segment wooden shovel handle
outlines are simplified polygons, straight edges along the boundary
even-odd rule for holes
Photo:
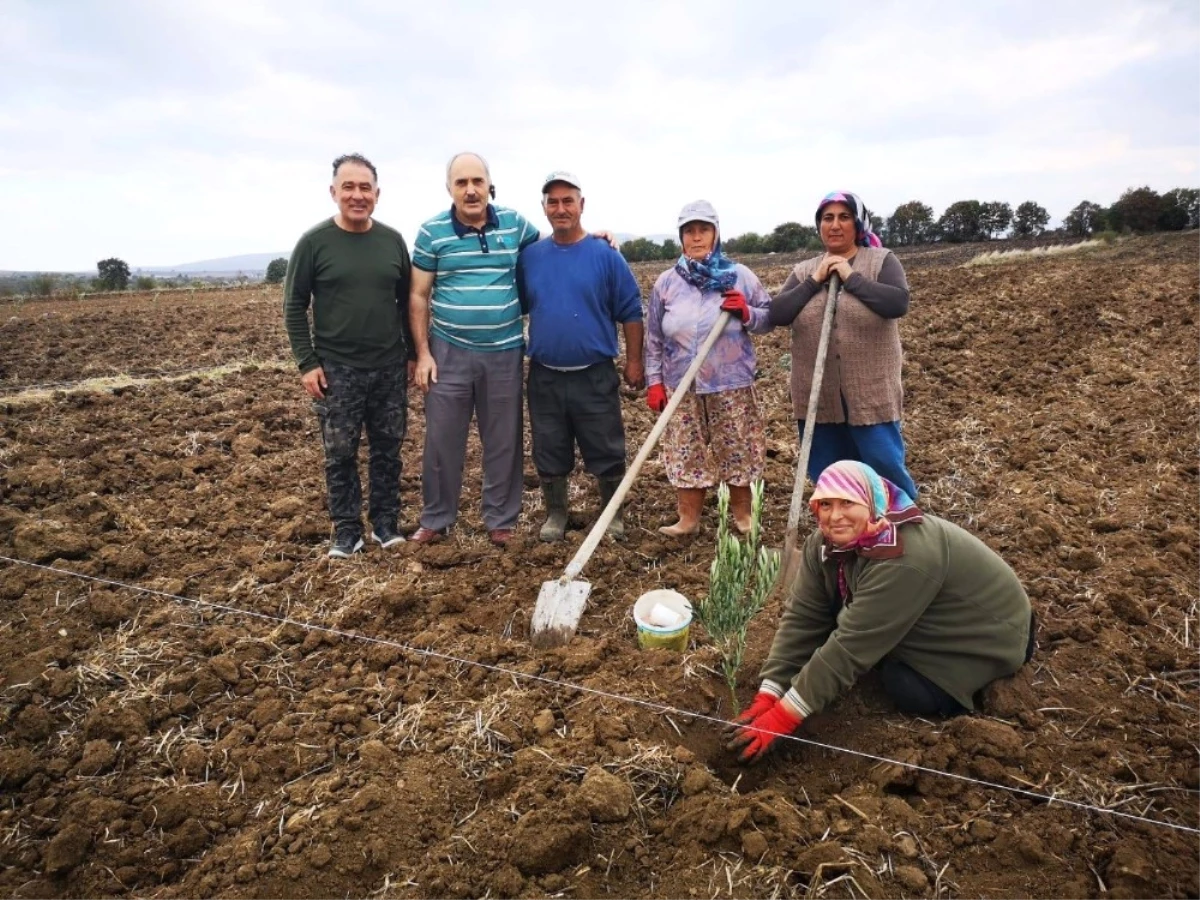
[[[829,276],[828,296],[823,316],[822,325],[805,419],[805,423],[797,462],[795,480],[790,504],[785,543],[784,564],[781,574],[781,582],[795,574],[788,570],[794,568],[793,564],[807,468],[815,429],[817,411],[840,285],[839,277],[836,272]]]
[[[610,500],[593,526],[587,537],[565,569],[559,582],[566,584],[576,577],[593,554],[631,486],[693,382],[707,356],[732,317],[729,311],[721,311],[712,327],[651,430]]]

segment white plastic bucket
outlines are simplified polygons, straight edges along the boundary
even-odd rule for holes
[[[633,616],[637,629],[639,647],[643,649],[668,649],[682,651],[687,648],[690,624],[692,617],[692,606],[685,596],[676,591],[668,589],[656,589],[643,594],[636,602],[633,609]]]

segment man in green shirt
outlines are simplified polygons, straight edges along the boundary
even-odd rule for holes
[[[375,167],[362,155],[352,154],[335,159],[330,193],[339,210],[335,216],[311,228],[301,237],[289,261],[284,294],[284,318],[291,348],[320,424],[324,450],[328,504],[335,533],[327,555],[344,559],[362,549],[362,493],[357,464],[358,447],[364,425],[369,443],[369,515],[372,539],[386,549],[404,540],[398,530],[400,450],[407,426],[407,388],[413,366],[408,321],[408,300],[412,263],[402,234],[371,217],[380,194]]]

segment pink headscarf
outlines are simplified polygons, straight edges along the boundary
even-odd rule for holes
[[[816,518],[820,501],[826,499],[841,499],[866,506],[869,511],[868,524],[862,535],[848,544],[834,545],[826,534],[822,558],[831,557],[838,561],[837,582],[839,598],[846,605],[852,600],[845,571],[846,562],[855,554],[872,560],[900,557],[903,551],[897,525],[923,520],[922,512],[902,489],[880,475],[871,467],[858,461],[842,460],[827,467],[819,476],[810,500],[810,509]]]
[[[855,541],[835,549],[842,551],[869,551],[876,548],[885,549],[899,546],[895,526],[908,522],[919,521],[923,515],[912,499],[899,487],[862,462],[843,460],[828,466],[819,476],[810,500],[810,508],[815,518],[821,499],[841,499],[867,506],[869,513],[867,529]]]
[[[870,217],[864,203],[856,194],[846,191],[835,191],[825,196],[818,205],[815,216],[816,226],[820,228],[821,213],[824,207],[832,203],[841,203],[847,206],[854,216],[856,227],[856,245],[864,247],[883,247],[880,239],[871,229],[872,225]]]

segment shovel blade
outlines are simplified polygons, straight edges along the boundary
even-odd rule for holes
[[[565,583],[560,580],[542,582],[531,623],[531,644],[538,649],[548,649],[565,645],[575,634],[590,594],[591,586],[587,581],[570,581]]]

